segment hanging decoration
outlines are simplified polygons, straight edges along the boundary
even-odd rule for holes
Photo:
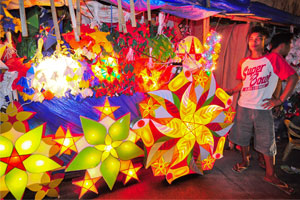
[[[0,28],[0,38],[3,38],[6,32],[13,31],[16,33],[21,32],[21,20],[11,15],[8,10],[7,7],[10,2],[11,1],[1,1],[0,4],[0,21],[1,19]]]
[[[199,39],[193,36],[189,36],[184,39],[178,44],[176,52],[177,56],[174,60],[174,61],[178,62],[182,62],[184,68],[185,68],[192,71],[197,70],[203,68],[207,71],[213,71],[215,68],[216,64],[220,51],[221,46],[220,43],[221,36],[216,32],[212,30],[207,36],[203,47]]]

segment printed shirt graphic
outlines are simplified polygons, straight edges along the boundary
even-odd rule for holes
[[[260,58],[255,59],[249,57],[242,60],[239,64],[238,68],[237,79],[241,79],[243,83],[243,86],[241,90],[240,97],[238,102],[239,106],[253,109],[268,110],[262,107],[263,99],[267,99],[271,98],[273,93],[275,89],[279,78],[282,80],[284,80],[296,72],[279,54],[274,53],[270,53]]]

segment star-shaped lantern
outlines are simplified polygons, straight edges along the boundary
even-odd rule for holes
[[[44,124],[24,134],[21,134],[15,131],[13,127],[10,131],[5,133],[0,136],[0,178],[4,177],[4,182],[1,181],[1,188],[3,187],[10,191],[16,199],[21,199],[25,190],[27,186],[36,182],[36,180],[32,180],[30,174],[33,173],[41,173],[53,170],[58,168],[61,166],[59,164],[48,157],[50,148],[46,147],[47,145],[42,141],[42,137],[44,130]]]
[[[130,130],[130,114],[127,114],[116,121],[109,116],[107,116],[98,122],[87,118],[81,117],[82,129],[83,127],[85,142],[80,140],[76,143],[81,144],[81,150],[73,160],[67,167],[66,171],[73,171],[86,169],[93,174],[93,178],[102,176],[110,189],[112,189],[119,173],[121,168],[121,162],[130,160],[143,155],[143,151],[135,144],[137,138],[133,136],[134,132]]]
[[[86,171],[85,176],[82,180],[77,181],[73,181],[72,184],[79,186],[81,189],[79,197],[79,200],[86,192],[91,191],[97,194],[98,194],[98,191],[95,184],[97,183],[97,181],[102,177],[92,178],[91,178],[88,172],[89,171]]]
[[[113,114],[113,112],[117,110],[117,109],[121,107],[119,106],[111,106],[108,100],[108,97],[107,99],[106,97],[105,102],[103,106],[95,107],[93,108],[95,108],[101,112],[101,116],[100,120],[104,119],[107,115],[108,116],[113,119],[115,118]]]
[[[151,166],[154,171],[154,175],[166,174],[167,181],[170,183],[177,178],[192,173],[196,173],[203,174],[202,171],[212,169],[214,160],[222,157],[225,136],[233,124],[226,116],[226,112],[230,110],[231,98],[225,91],[218,87],[212,73],[209,75],[202,70],[193,72],[184,70],[168,84],[169,90],[160,90],[147,93],[161,106],[155,110],[155,117],[142,119],[136,122],[133,128],[137,134],[141,137],[146,147],[147,155],[146,168]]]
[[[0,125],[0,133],[4,133],[10,130],[11,130],[12,127],[16,130],[23,133],[27,132],[29,127],[28,126],[27,120],[29,120],[35,113],[33,112],[23,111],[23,109],[21,106],[18,102],[13,102],[9,104],[7,108],[6,113],[0,113],[0,119],[2,123]]]
[[[126,184],[130,179],[135,178],[133,179],[139,180],[138,177],[136,173],[140,170],[142,166],[140,165],[136,167],[135,168],[131,160],[127,160],[129,161],[121,161],[121,163],[120,172],[121,172],[126,175],[126,180],[125,178],[124,184]]]
[[[65,134],[65,132],[61,126],[60,126],[57,131],[55,135],[53,140],[60,146],[60,151],[59,156],[64,153],[68,155],[70,155],[72,151],[76,152],[77,154],[77,149],[75,143],[77,141],[82,137],[82,135],[78,136],[79,135],[72,135],[72,134],[69,129],[69,127],[66,132]]]

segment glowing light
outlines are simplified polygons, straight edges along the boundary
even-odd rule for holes
[[[26,141],[21,145],[23,150],[26,150],[30,148],[32,144],[32,142],[30,141]]]
[[[83,71],[81,67],[78,62],[71,58],[63,55],[59,55],[56,57],[54,56],[45,58],[40,64],[36,67],[34,77],[32,81],[32,87],[38,91],[44,90],[46,91],[50,91],[57,97],[64,97],[66,92],[70,91],[72,95],[76,95],[80,93],[80,88],[79,84],[81,80],[83,75]],[[38,97],[41,94],[37,94]]]
[[[5,146],[0,144],[0,151],[1,151],[5,150]]]
[[[63,145],[66,146],[68,146],[70,143],[71,142],[69,138],[66,138],[64,141]]]
[[[36,165],[39,166],[40,166],[44,165],[44,161],[42,160],[38,160],[37,162],[36,160]]]
[[[113,147],[111,145],[107,145],[105,148],[105,151],[110,152]]]

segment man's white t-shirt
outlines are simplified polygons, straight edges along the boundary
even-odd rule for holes
[[[240,97],[238,102],[239,106],[253,109],[268,110],[262,107],[262,103],[266,103],[262,100],[272,98],[272,95],[276,87],[279,78],[282,80],[284,80],[294,73],[296,73],[294,69],[287,63],[283,57],[276,53],[271,53],[259,58],[252,58],[248,57],[241,60],[238,67],[237,79],[241,79],[243,83],[243,86],[240,93]]]

